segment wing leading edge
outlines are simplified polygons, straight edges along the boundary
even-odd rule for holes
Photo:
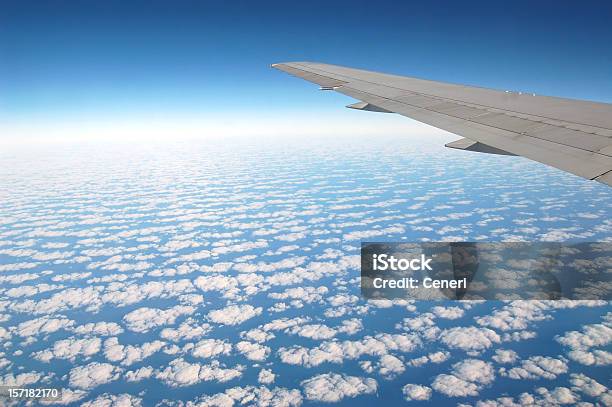
[[[317,84],[324,90],[333,90],[362,101],[348,106],[354,109],[381,112],[393,112],[465,137],[446,145],[447,147],[493,154],[518,155],[552,166],[585,178],[598,181],[612,186],[612,104],[601,103],[494,90],[386,74],[332,65],[307,62],[274,63],[272,67]]]

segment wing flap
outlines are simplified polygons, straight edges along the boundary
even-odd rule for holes
[[[466,138],[463,138],[447,144],[445,146],[449,148],[476,152],[492,154],[503,155],[516,155],[511,153],[471,140]]]

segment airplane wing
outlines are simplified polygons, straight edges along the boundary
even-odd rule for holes
[[[346,107],[362,110],[397,113],[456,134],[465,138],[445,145],[451,148],[495,154],[519,155],[552,166],[585,178],[612,185],[612,104],[575,100],[467,86],[386,74],[332,65],[308,62],[272,63],[272,67],[317,84],[324,90],[333,90],[362,101]]]

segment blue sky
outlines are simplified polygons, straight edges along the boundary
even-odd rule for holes
[[[484,2],[424,2],[417,4],[361,1],[339,2],[310,1],[288,5],[284,2],[119,2],[32,2],[1,1],[0,6],[0,118],[4,137],[19,136],[14,128],[36,124],[42,132],[60,123],[105,122],[111,131],[114,124],[134,121],[146,126],[148,119],[167,123],[170,130],[176,122],[190,121],[197,127],[202,117],[218,126],[261,118],[256,125],[264,128],[280,116],[297,125],[321,114],[345,124],[360,114],[339,109],[348,102],[343,95],[323,96],[312,86],[269,68],[269,63],[296,60],[312,60],[440,80],[569,97],[612,101],[612,83],[609,79],[612,56],[609,40],[612,36],[612,7],[604,2]]]

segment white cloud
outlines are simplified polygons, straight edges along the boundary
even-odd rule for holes
[[[478,359],[467,359],[453,365],[453,374],[465,380],[475,383],[486,385],[492,382],[495,377],[494,370],[492,364]]]
[[[577,349],[568,352],[567,356],[571,359],[581,364],[590,366],[592,365],[599,366],[612,365],[612,353],[604,350],[600,350],[586,351]]]
[[[165,325],[174,324],[178,317],[185,314],[190,314],[194,312],[196,308],[189,306],[178,305],[165,310],[154,308],[142,307],[131,312],[122,317],[127,327],[127,328],[135,332],[145,333],[154,328]]]
[[[376,381],[371,378],[366,378],[344,375],[333,373],[328,373],[315,376],[301,382],[306,398],[312,401],[325,402],[337,402],[347,397],[353,398],[365,394],[371,394],[376,392],[378,387]]]
[[[259,329],[255,328],[257,329],[252,329],[248,331],[241,332],[240,336],[245,339],[256,342],[263,343],[275,338],[275,335],[271,332],[264,331],[263,329]]]
[[[348,335],[353,335],[362,330],[363,326],[362,321],[356,318],[351,319],[342,321],[342,323],[337,329],[338,332],[347,334]]]
[[[72,331],[75,333],[87,335],[110,336],[114,336],[123,333],[123,329],[117,324],[113,322],[98,322],[96,323],[90,323],[83,325],[75,327]]]
[[[570,377],[571,377],[570,381],[573,390],[579,391],[591,397],[598,397],[605,393],[609,392],[608,391],[607,387],[603,385],[595,380],[581,373],[579,374],[571,374]]]
[[[79,389],[88,390],[92,389],[99,385],[111,382],[118,379],[121,373],[121,369],[113,365],[106,363],[93,362],[84,366],[78,366],[71,369],[69,373],[69,383],[71,387],[75,387]]]
[[[249,304],[243,304],[241,305],[232,305],[221,309],[210,311],[208,314],[208,318],[213,322],[228,325],[238,325],[262,313],[262,307],[258,307],[256,308]]]
[[[316,340],[329,339],[333,338],[337,333],[336,329],[331,328],[326,325],[320,324],[307,324],[309,325],[295,326],[284,331],[287,333],[295,335]]]
[[[257,387],[253,386],[246,386],[244,387],[235,387],[227,389],[224,393],[219,393],[212,395],[206,395],[199,398],[193,403],[188,403],[188,407],[220,407],[233,406],[234,404],[245,405],[279,407],[297,407],[301,405],[303,398],[299,390],[282,388],[277,387],[270,390],[264,386]]]
[[[471,326],[473,327],[456,327],[443,330],[439,337],[440,341],[449,347],[461,349],[465,351],[481,351],[490,347],[495,343],[500,343],[500,336],[494,331],[487,328],[480,328]]]
[[[288,364],[301,365],[308,367],[312,367],[324,363],[342,363],[344,359],[357,359],[363,355],[380,356],[387,355],[390,351],[409,352],[421,345],[420,339],[414,335],[410,334],[380,334],[373,337],[367,336],[360,340],[350,341],[327,341],[312,349],[296,346],[289,348],[281,347],[278,351],[281,361]]]
[[[256,343],[245,341],[241,341],[236,344],[236,349],[241,353],[248,359],[255,361],[263,361],[267,358],[271,351],[269,347]]]
[[[124,366],[129,366],[134,363],[139,362],[161,350],[166,343],[158,340],[150,342],[146,342],[138,345],[120,345],[117,337],[113,337],[107,339],[104,343],[104,355],[109,361],[118,362]]]
[[[402,360],[392,355],[387,354],[382,356],[376,366],[380,375],[388,379],[391,379],[405,371],[405,367]]]
[[[81,355],[86,358],[98,353],[101,347],[101,340],[98,338],[87,338],[83,339],[70,338],[62,340],[56,341],[51,349],[44,350],[36,353],[32,356],[36,359],[48,363],[52,359],[67,359],[73,362],[77,356]]]
[[[518,358],[518,356],[516,352],[512,350],[500,349],[496,349],[495,354],[492,358],[492,359],[498,363],[503,364],[511,364],[515,362]]]
[[[358,240],[366,240],[373,237],[395,235],[400,234],[405,232],[405,228],[401,226],[390,226],[385,228],[375,229],[363,231],[355,231],[347,233],[343,235],[343,240],[347,241]]]
[[[174,342],[178,342],[184,340],[188,340],[197,339],[208,334],[212,329],[210,324],[197,321],[193,318],[188,318],[180,324],[177,328],[164,328],[160,333],[161,338]]]
[[[568,404],[574,405],[579,401],[579,397],[569,389],[565,387],[556,387],[551,391],[545,388],[541,387],[535,390],[539,394],[540,398],[536,404],[541,405],[552,406]]]
[[[453,365],[453,369],[451,374],[441,374],[437,376],[432,384],[432,388],[437,391],[450,397],[456,397],[477,396],[482,388],[492,382],[495,377],[493,366],[489,363],[476,359],[467,359]]]
[[[128,394],[119,394],[115,395],[106,393],[101,395],[90,401],[85,402],[80,406],[85,407],[138,407],[142,406],[142,399]]]
[[[232,349],[232,344],[220,339],[204,339],[195,344],[191,352],[194,357],[205,358],[211,358],[220,355],[229,355]]]
[[[464,314],[464,309],[457,307],[445,307],[437,306],[432,308],[432,312],[439,318],[451,319],[456,319],[461,318]]]
[[[34,336],[56,332],[62,329],[71,329],[74,325],[74,321],[62,316],[59,316],[55,318],[50,316],[44,316],[42,317],[26,321],[19,324],[16,329],[17,334],[23,337]]]
[[[217,275],[210,275],[197,277],[194,281],[194,285],[204,292],[213,291],[218,291],[223,292],[231,289],[237,287],[238,283],[237,279],[234,277],[216,274]]]
[[[26,372],[14,375],[11,373],[5,374],[4,376],[0,376],[0,386],[13,387],[21,387],[31,385],[37,383],[42,377],[41,373],[35,372]]]
[[[612,328],[603,324],[584,325],[582,332],[574,331],[567,332],[562,336],[555,338],[560,343],[574,349],[586,349],[598,346],[605,346],[612,342]]]
[[[417,367],[421,366],[427,363],[433,363],[438,364],[444,362],[450,358],[450,352],[446,351],[437,351],[439,352],[434,352],[427,355],[422,356],[418,358],[413,359],[408,362],[409,365]]]
[[[273,370],[265,369],[261,369],[261,370],[258,375],[258,382],[262,384],[270,384],[274,382],[276,377],[276,375],[271,371]]]
[[[567,372],[568,368],[567,363],[563,360],[545,356],[532,356],[526,360],[522,361],[521,365],[510,369],[506,373],[505,369],[500,371],[501,374],[513,379],[536,379],[543,378],[551,380],[556,378],[559,375]]]
[[[321,301],[324,295],[328,292],[328,288],[324,286],[316,287],[308,286],[306,287],[302,287],[290,288],[281,293],[272,293],[268,295],[270,298],[277,299],[297,299],[304,302],[309,303]]]
[[[479,393],[479,386],[475,384],[459,378],[454,375],[444,374],[440,374],[435,379],[431,386],[435,390],[449,397],[456,397],[477,396]]]
[[[150,366],[145,366],[140,368],[133,371],[126,371],[125,376],[126,381],[131,382],[137,382],[152,377],[154,372],[154,368]]]
[[[273,320],[263,325],[262,328],[264,331],[268,331],[283,330],[291,327],[309,322],[310,319],[307,317],[297,317],[293,318],[282,318]]]
[[[233,368],[224,368],[218,361],[214,361],[209,364],[190,363],[181,358],[171,361],[165,369],[156,372],[155,376],[166,384],[171,387],[180,387],[189,386],[204,381],[208,381],[225,382],[240,377],[245,367],[238,365]]]
[[[402,392],[406,401],[410,401],[414,400],[421,401],[429,400],[431,398],[432,392],[431,388],[415,384],[407,384],[402,388]]]

